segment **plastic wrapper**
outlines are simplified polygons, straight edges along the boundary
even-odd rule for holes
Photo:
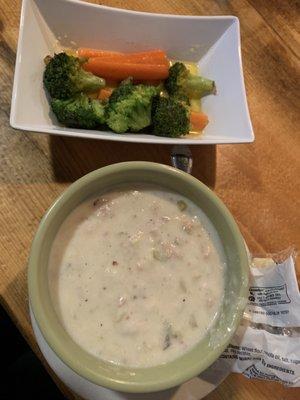
[[[296,276],[293,256],[291,255],[282,262],[277,263],[271,258],[253,258],[250,268],[251,272],[248,302],[244,313],[244,317],[230,344],[220,358],[219,367],[243,374],[247,377],[280,382],[285,385],[296,387],[300,386],[300,296]]]

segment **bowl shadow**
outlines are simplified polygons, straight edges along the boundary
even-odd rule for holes
[[[164,164],[171,165],[171,152],[172,146],[168,145],[149,144],[129,143],[67,137],[57,136],[50,136],[50,145],[51,161],[54,180],[58,182],[73,182],[89,172],[110,164],[127,161],[150,161]],[[193,166],[192,175],[197,178],[208,186],[214,189],[216,172],[216,145],[190,146],[193,158]]]

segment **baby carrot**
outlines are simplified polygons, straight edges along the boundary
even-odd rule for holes
[[[146,55],[134,54],[127,54],[129,55],[116,56],[118,57],[112,56],[110,56],[98,57],[102,59],[100,60],[107,61],[117,61],[121,63],[129,63],[146,64],[150,64],[165,65],[169,66],[169,61],[166,57],[162,57],[159,55],[152,55],[144,54]]]
[[[108,87],[101,89],[98,95],[98,98],[102,100],[108,100],[113,90],[112,88],[106,88]]]
[[[88,57],[86,58],[93,57],[104,57],[104,56],[108,57],[119,56],[123,54],[124,53],[119,52],[103,50],[99,50],[88,48],[79,48],[77,51],[78,58],[79,57]]]
[[[112,60],[125,62],[132,63],[160,64],[164,64],[169,65],[169,61],[167,58],[166,53],[162,50],[152,50],[143,52],[127,53],[123,53],[91,49],[81,48],[77,52],[78,56],[90,58],[93,57],[100,57],[103,59],[111,61]]]
[[[133,79],[148,80],[153,80],[166,79],[169,73],[169,69],[167,65],[148,64],[126,63],[121,62],[112,60],[108,61],[102,60],[99,56],[94,58],[90,58],[83,66],[84,69],[91,72],[96,75],[109,79],[122,80],[128,77],[132,77]]]
[[[206,114],[202,112],[197,112],[191,111],[190,116],[190,121],[192,130],[199,131],[203,130],[208,123],[209,122],[208,118]]]

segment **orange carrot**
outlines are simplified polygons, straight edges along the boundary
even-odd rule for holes
[[[99,57],[101,60],[109,62],[112,61],[123,63],[127,63],[146,64],[150,64],[165,65],[169,66],[169,60],[165,57],[148,55],[144,55],[142,56],[138,54],[127,54],[129,55],[119,56],[117,57],[113,56],[109,56]]]
[[[113,90],[114,89],[110,88],[106,87],[106,88],[101,89],[98,95],[98,98],[102,100],[108,100]]]
[[[154,50],[142,52],[130,53],[122,53],[99,50],[97,50],[80,48],[77,52],[78,56],[91,58],[92,57],[100,57],[104,60],[111,61],[115,60],[116,61],[132,63],[158,64],[162,64],[169,65],[169,60],[168,60],[165,52],[161,50]]]
[[[147,58],[152,59],[163,60],[167,59],[167,57],[166,52],[160,49],[153,49],[155,50],[150,50],[142,52],[136,52],[126,54],[129,55],[136,58],[136,59],[140,58],[142,59],[146,57]]]
[[[148,80],[153,80],[166,79],[169,73],[169,69],[167,65],[148,64],[126,63],[121,62],[117,61],[108,61],[102,60],[99,56],[94,58],[90,58],[83,66],[84,69],[104,78],[116,80],[122,80],[128,77],[132,77],[133,79]]]
[[[205,113],[201,112],[197,112],[191,111],[190,116],[190,121],[192,130],[199,131],[203,130],[208,123],[209,122],[208,117]]]
[[[111,51],[103,50],[99,50],[88,48],[79,48],[77,51],[78,58],[79,57],[101,57],[103,56],[110,57],[123,55],[125,53]]]
[[[140,52],[129,52],[127,53],[114,51],[106,50],[100,50],[88,48],[79,48],[77,51],[78,56],[87,57],[115,57],[117,58],[121,56],[133,55],[142,57],[146,56],[159,57],[166,57],[166,55],[165,51],[158,49]]]
[[[120,83],[116,80],[108,79],[106,79],[106,88],[116,88],[119,84]]]

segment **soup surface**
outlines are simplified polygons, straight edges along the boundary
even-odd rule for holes
[[[155,366],[177,358],[197,344],[210,328],[219,314],[224,292],[224,273],[226,266],[221,242],[212,224],[198,206],[179,194],[156,187],[137,185],[112,191],[86,201],[80,205],[69,215],[60,228],[51,249],[48,278],[51,295],[57,312],[67,332],[82,348],[99,358],[123,365],[135,367]]]

